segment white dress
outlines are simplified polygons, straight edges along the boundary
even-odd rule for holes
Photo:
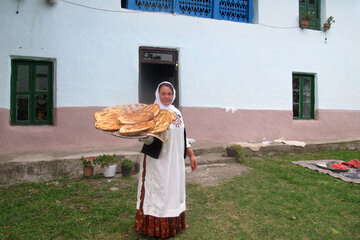
[[[158,160],[147,155],[146,160],[145,183],[144,181],[145,191],[143,206],[143,211],[144,215],[150,215],[156,217],[176,217],[186,210],[185,176],[184,143],[184,124],[181,117],[178,116],[176,120],[169,126],[169,138],[167,142],[163,144]],[[143,161],[141,159],[140,166],[137,200],[137,209],[140,210],[140,200],[142,183]]]

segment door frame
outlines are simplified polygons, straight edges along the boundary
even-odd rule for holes
[[[170,48],[151,47],[145,46],[140,46],[139,49],[139,77],[138,81],[139,85],[138,99],[140,103],[140,96],[142,96],[142,92],[143,90],[141,85],[142,73],[142,65],[147,63],[158,64],[173,65],[175,70],[174,75],[174,82],[172,83],[175,89],[176,93],[176,98],[174,102],[174,104],[177,108],[179,105],[179,98],[180,94],[179,90],[178,71],[178,49]],[[153,58],[152,57],[148,58],[145,57],[145,53],[164,54],[169,55],[167,56],[171,55],[171,59],[166,60]]]

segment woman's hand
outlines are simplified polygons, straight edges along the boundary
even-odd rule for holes
[[[192,156],[191,158],[190,156],[191,167],[192,171],[195,171],[197,168],[197,161],[195,157],[196,156]]]
[[[140,140],[139,141],[143,142],[145,145],[151,145],[149,144],[153,143],[154,139],[154,137],[150,136],[147,137],[138,139]]]
[[[194,153],[191,147],[190,147],[188,148],[187,149],[187,154],[189,157],[191,163],[191,167],[192,171],[195,171],[197,168],[197,161],[195,157]]]

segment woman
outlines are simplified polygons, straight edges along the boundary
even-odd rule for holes
[[[197,169],[197,162],[189,143],[186,140],[186,136],[184,124],[181,113],[176,107],[172,105],[176,96],[175,90],[173,86],[170,82],[163,82],[159,84],[155,94],[156,99],[154,103],[159,105],[161,109],[167,109],[176,113],[177,117],[172,123],[169,128],[169,139],[165,144],[156,138],[150,137],[143,139],[144,145],[142,151],[145,155],[140,167],[137,203],[137,212],[135,224],[135,229],[140,233],[153,237],[159,237],[164,238],[173,237],[183,229],[188,227],[185,220],[186,201],[185,188],[185,162],[184,160],[187,154],[191,162],[191,167],[193,171]]]

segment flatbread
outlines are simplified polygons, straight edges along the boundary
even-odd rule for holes
[[[106,131],[112,131],[119,130],[121,126],[123,126],[124,125],[119,122],[121,121],[115,120],[99,120],[95,122],[95,128]]]
[[[134,113],[129,113],[121,114],[118,118],[122,124],[136,124],[149,121],[150,120],[154,117],[154,116],[153,112],[147,111],[140,111],[143,109],[139,109],[139,110],[132,112]]]
[[[138,111],[145,112],[151,112],[153,113],[153,117],[154,117],[158,114],[160,110],[160,106],[157,104],[150,104],[146,106],[138,110]]]
[[[123,125],[119,130],[119,134],[125,136],[129,136],[138,135],[145,132],[146,130],[155,126],[155,122],[153,120],[149,120],[151,121],[141,122],[142,123]]]
[[[103,110],[95,112],[94,115],[94,119],[96,120],[95,124],[95,128],[106,131],[112,131],[119,130],[122,125],[118,119],[119,116],[127,111],[123,109],[112,108],[108,108]]]
[[[148,133],[152,134],[159,133],[165,131],[176,118],[176,114],[171,111],[167,110],[160,110],[160,111],[156,117],[154,117],[155,125],[154,127],[149,129],[147,132]]]
[[[173,121],[176,120],[177,116],[177,114],[171,111],[170,112],[172,116],[172,119]]]
[[[156,104],[150,104],[132,112],[128,112],[121,114],[118,118],[122,124],[135,124],[148,121],[154,117],[158,114],[160,110],[160,106]]]
[[[111,108],[107,108],[109,109],[103,109],[105,110],[98,111],[94,113],[94,118],[96,121],[101,120],[118,120],[118,117],[123,114],[127,113],[127,110],[123,109]]]

